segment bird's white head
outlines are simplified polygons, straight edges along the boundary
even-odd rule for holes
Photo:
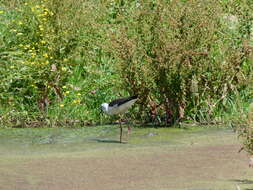
[[[108,111],[109,104],[107,103],[103,103],[102,105],[101,103],[101,108],[103,112],[107,113]]]

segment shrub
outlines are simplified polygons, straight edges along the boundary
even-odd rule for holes
[[[214,118],[216,111],[226,108],[226,102],[235,91],[240,91],[247,87],[252,70],[251,66],[252,62],[248,60],[248,51],[244,43],[250,39],[241,33],[236,32],[243,24],[239,21],[232,22],[229,18],[237,18],[237,16],[226,16],[227,14],[223,9],[225,5],[221,3],[214,4],[213,1],[178,1],[147,1],[139,6],[130,13],[124,13],[124,7],[122,7],[121,21],[129,20],[121,28],[114,33],[113,43],[114,47],[112,51],[117,59],[117,67],[121,74],[128,91],[133,94],[136,93],[140,94],[142,105],[150,105],[140,108],[144,112],[149,112],[159,118],[163,118],[168,125],[185,118],[201,121],[210,121]]]
[[[121,1],[106,1],[100,2],[85,0],[29,0],[23,1],[12,0],[1,2],[0,15],[0,99],[1,113],[0,122],[23,126],[58,125],[63,125],[75,123],[92,123],[109,118],[100,117],[99,110],[100,104],[111,100],[116,97],[139,94],[139,111],[135,119],[147,121],[151,119],[166,124],[172,124],[183,119],[201,121],[221,120],[222,115],[234,101],[234,97],[238,94],[250,99],[252,93],[248,90],[252,77],[252,4],[250,0],[236,1],[219,1],[215,4],[210,0],[202,1],[198,0],[182,1],[175,0]]]
[[[5,119],[11,121],[16,117],[19,122],[15,119],[14,123],[28,123],[30,117],[38,121],[47,121],[42,124],[52,124],[67,123],[64,121],[88,121],[95,120],[98,116],[100,104],[113,94],[111,84],[116,81],[117,75],[112,75],[112,68],[107,62],[111,59],[107,54],[103,53],[101,42],[107,36],[100,34],[104,32],[98,25],[97,20],[99,20],[101,15],[96,5],[90,2],[82,1],[54,0],[50,1],[44,0],[39,0],[17,1],[13,0],[5,4],[4,13],[1,18],[4,24],[1,30],[1,40],[4,44],[1,48],[0,87],[0,103],[7,111]],[[19,117],[13,113],[19,113]]]
[[[253,104],[252,104],[249,106],[248,115],[243,117],[241,115],[240,119],[241,120],[237,122],[237,131],[239,135],[239,136],[242,140],[242,142],[243,146],[241,150],[245,150],[247,152],[251,155],[253,155]]]

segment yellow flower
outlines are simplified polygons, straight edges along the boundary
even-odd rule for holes
[[[68,87],[64,86],[62,88],[64,89]]]
[[[34,88],[38,88],[36,85],[32,84],[31,86]]]
[[[77,96],[81,96],[81,93],[78,93]]]
[[[48,11],[46,9],[44,12],[45,17],[47,14],[48,16]]]
[[[21,25],[24,23],[21,21],[19,21],[18,24]]]
[[[64,107],[64,104],[60,104],[60,107]]]
[[[0,14],[3,14],[5,12],[1,10],[0,9]]]
[[[41,44],[45,44],[47,42],[43,40],[40,41]]]
[[[12,69],[15,67],[13,65],[9,67]]]
[[[44,52],[43,57],[48,58],[49,57],[47,53],[45,53]]]
[[[65,93],[64,91],[64,96],[67,96],[70,92],[71,91],[66,91]]]
[[[37,53],[31,53],[32,58],[35,58],[36,54]]]
[[[66,67],[62,67],[61,69],[62,71],[66,71],[68,69]]]
[[[42,25],[39,25],[39,28],[42,32],[44,29]]]
[[[44,63],[45,65],[49,64],[49,61],[47,61]]]
[[[77,99],[72,102],[76,104],[81,102],[81,100],[79,99]]]
[[[36,62],[31,62],[32,65],[36,64],[34,63]]]

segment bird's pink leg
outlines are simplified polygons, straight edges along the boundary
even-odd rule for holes
[[[123,131],[121,123],[121,120],[120,123],[120,143],[122,143],[122,135]]]
[[[128,132],[127,141],[128,141],[130,133],[131,133],[131,128],[132,127],[128,126]]]
[[[128,135],[132,134],[131,133],[131,128],[132,127],[128,126]]]

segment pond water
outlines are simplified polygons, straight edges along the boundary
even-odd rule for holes
[[[69,152],[87,151],[90,150],[99,149],[118,148],[122,146],[119,142],[119,130],[117,126],[97,126],[99,127],[69,128],[39,128],[34,129],[30,128],[22,129],[0,129],[0,155],[22,155],[42,153]],[[202,140],[204,145],[206,143],[211,143],[213,138],[217,138],[217,135],[222,136],[225,134],[234,135],[232,130],[218,127],[191,127],[182,129],[180,128],[139,128],[133,128],[132,133],[129,137],[128,143],[124,143],[124,147],[132,148],[137,147],[171,145],[169,146],[192,145],[197,141]],[[124,137],[126,139],[127,130],[125,128]]]

